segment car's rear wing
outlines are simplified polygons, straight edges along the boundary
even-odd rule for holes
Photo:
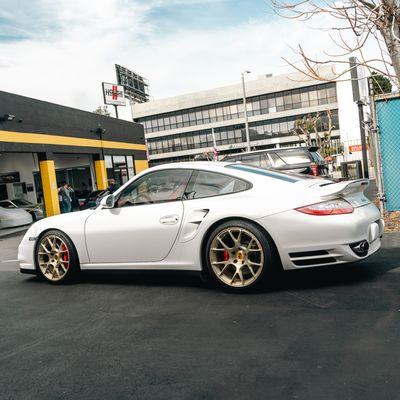
[[[360,192],[364,192],[367,187],[368,187],[370,183],[368,179],[356,179],[358,180],[347,181],[331,184],[319,186],[318,189],[319,194],[324,198],[330,198],[333,196],[338,196],[342,197],[348,195],[354,194]]]

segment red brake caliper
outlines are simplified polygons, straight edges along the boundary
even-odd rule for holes
[[[66,246],[63,243],[60,250],[64,252],[63,254],[62,252],[62,257],[61,255],[63,261],[67,261],[68,262],[65,266],[65,268],[68,268],[69,266],[69,257]]]
[[[229,252],[226,250],[224,250],[223,253],[223,261],[228,261],[229,259]]]

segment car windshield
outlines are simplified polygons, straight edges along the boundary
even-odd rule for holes
[[[28,201],[23,199],[13,199],[12,202],[17,206],[29,206],[33,204]]]
[[[103,196],[103,195],[108,193],[108,191],[106,190],[98,190],[91,192],[89,196],[87,197],[92,198],[93,198],[101,196]]]
[[[16,208],[16,206],[14,204],[7,200],[3,201],[0,201],[0,207],[5,208]]]

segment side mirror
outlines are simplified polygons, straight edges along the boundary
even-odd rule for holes
[[[104,209],[110,209],[114,208],[115,202],[115,197],[113,194],[109,194],[101,199],[100,204],[100,206]]]

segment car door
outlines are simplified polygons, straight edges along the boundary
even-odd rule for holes
[[[115,207],[111,209],[104,209],[98,208],[87,220],[85,228],[86,241],[90,262],[95,264],[102,263],[123,263],[154,262],[162,260],[167,256],[175,241],[182,223],[183,211],[182,197],[190,177],[192,171],[183,169],[165,169],[157,171],[150,172],[134,181],[120,191],[116,197]]]

